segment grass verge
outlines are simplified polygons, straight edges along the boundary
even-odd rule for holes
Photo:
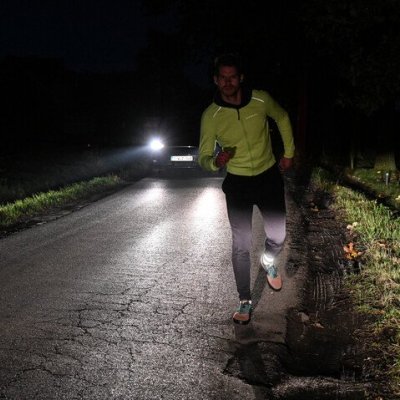
[[[315,169],[313,176],[313,183],[320,188],[333,194],[335,199],[334,206],[347,225],[351,246],[351,250],[347,245],[344,254],[350,263],[358,267],[349,269],[345,282],[351,294],[358,311],[366,316],[369,323],[366,334],[371,346],[371,354],[377,354],[367,360],[366,370],[377,379],[386,378],[396,396],[400,396],[400,221],[393,211],[374,200],[368,200],[364,195],[343,186],[337,185],[331,175],[320,169]],[[391,195],[397,197],[396,192]]]
[[[116,187],[122,184],[122,179],[115,175],[111,175],[104,177],[96,177],[89,180],[69,185],[59,190],[53,190],[32,195],[30,197],[0,206],[0,228],[5,229],[31,217],[55,207],[61,206],[77,200],[86,198],[94,194],[103,192]]]
[[[367,188],[378,199],[384,199],[391,207],[400,211],[400,184],[399,175],[398,171],[389,173],[390,179],[387,183],[385,180],[385,173],[381,171],[377,171],[373,169],[358,169],[345,171],[348,176]]]

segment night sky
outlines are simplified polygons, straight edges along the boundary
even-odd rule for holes
[[[32,56],[61,58],[67,67],[80,71],[106,72],[111,71],[130,70],[135,67],[135,58],[139,50],[145,47],[148,28],[159,27],[168,22],[168,30],[174,26],[170,16],[164,17],[149,17],[144,15],[140,0],[56,0],[1,0],[0,5],[0,57],[10,56]]]

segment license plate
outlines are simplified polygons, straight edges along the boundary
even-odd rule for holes
[[[194,161],[193,160],[193,156],[189,155],[187,156],[171,156],[171,161],[186,162]]]

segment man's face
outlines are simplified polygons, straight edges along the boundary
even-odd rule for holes
[[[240,83],[243,77],[243,76],[239,75],[236,67],[230,66],[221,66],[219,69],[219,75],[214,76],[214,80],[222,96],[228,97],[235,96],[238,92],[240,88]]]

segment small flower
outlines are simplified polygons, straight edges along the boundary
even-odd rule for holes
[[[352,230],[360,224],[358,222],[354,222],[351,224],[347,225],[347,227],[346,227],[348,230]]]

